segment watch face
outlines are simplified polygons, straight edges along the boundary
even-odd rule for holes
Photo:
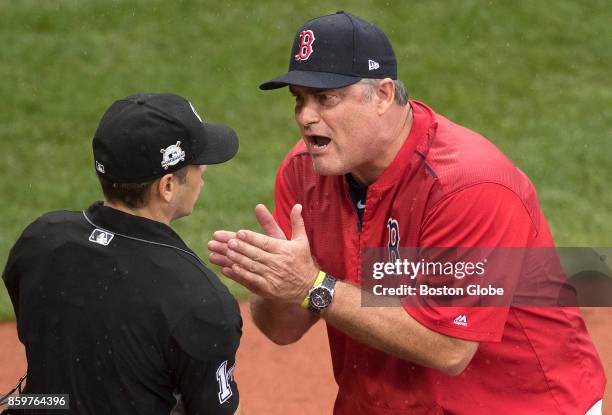
[[[313,307],[317,309],[323,309],[327,307],[331,303],[332,297],[331,293],[330,293],[329,289],[322,287],[318,287],[313,289],[310,296],[310,302]]]

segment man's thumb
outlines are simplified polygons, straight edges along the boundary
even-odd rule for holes
[[[255,209],[255,214],[258,221],[262,227],[264,233],[268,236],[279,239],[286,239],[285,234],[274,219],[273,215],[269,211],[266,206],[262,204],[258,204]]]
[[[292,240],[306,237],[305,225],[301,214],[302,212],[302,204],[297,204],[292,207],[290,217],[291,215],[292,236]]]

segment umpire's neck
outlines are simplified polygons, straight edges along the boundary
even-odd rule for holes
[[[192,212],[197,197],[187,197],[184,188],[179,179],[176,175],[168,174],[156,180],[152,183],[147,190],[144,204],[138,207],[131,207],[118,200],[111,200],[105,199],[104,204],[105,206],[136,216],[138,216],[163,223],[169,226],[172,221],[188,215]]]

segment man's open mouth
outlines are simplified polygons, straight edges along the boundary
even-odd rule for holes
[[[310,136],[306,136],[308,143],[316,148],[323,148],[328,145],[331,141],[331,139],[327,137],[323,136],[315,135],[308,135]]]

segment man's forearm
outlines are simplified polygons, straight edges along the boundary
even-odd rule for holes
[[[269,338],[274,342],[281,345],[293,343],[300,339],[305,332],[319,319],[315,314],[303,309],[297,305],[266,299],[252,293],[250,300],[250,306],[253,319],[258,328]]]
[[[447,374],[454,375],[459,373],[469,362],[478,347],[478,343],[453,338],[430,330],[413,319],[401,306],[398,301],[397,306],[379,307],[361,307],[361,289],[345,282],[339,281],[336,285],[336,289],[333,302],[321,315],[328,323],[356,340],[389,354],[421,365],[439,370]]]

